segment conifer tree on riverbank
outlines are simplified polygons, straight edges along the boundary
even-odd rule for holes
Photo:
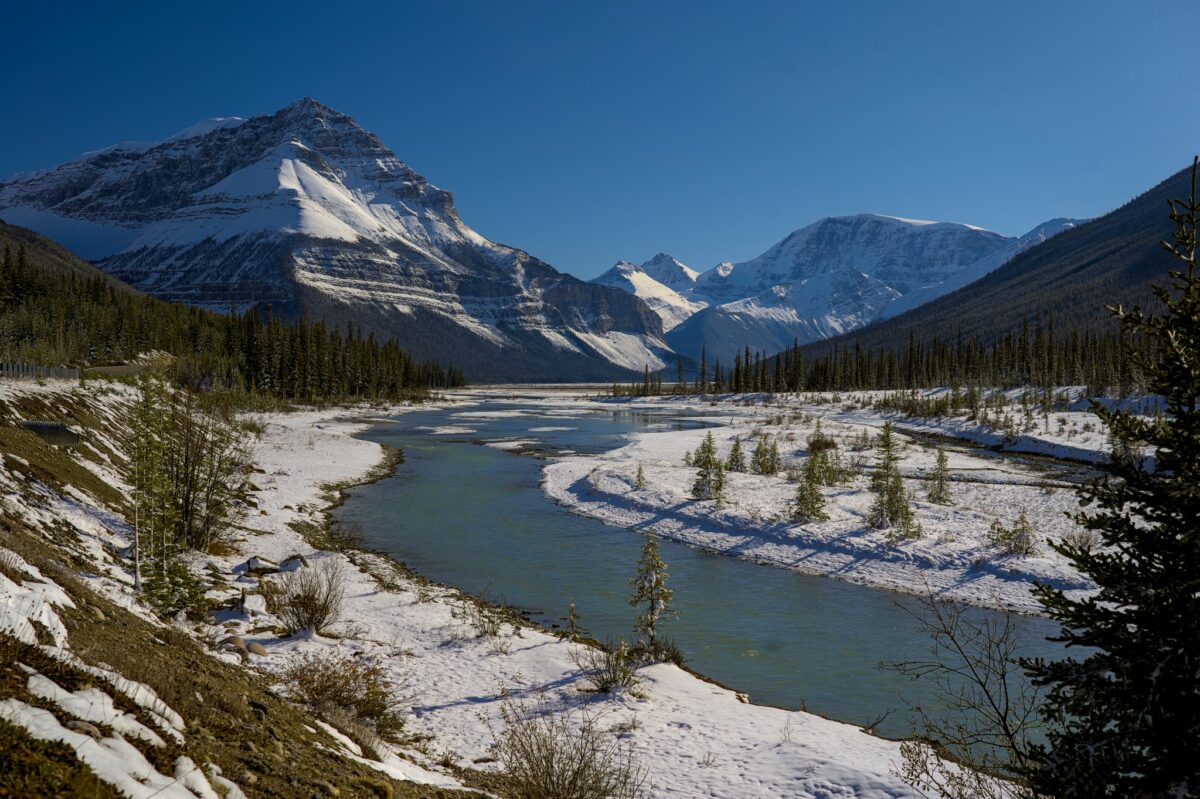
[[[812,453],[807,458],[798,488],[792,515],[793,520],[799,522],[807,522],[825,520],[829,518],[824,509],[825,502],[820,489],[821,480],[820,474],[822,454]]]
[[[948,459],[944,449],[939,447],[937,451],[937,458],[935,468],[930,480],[930,485],[927,497],[930,502],[941,504],[950,504]]]
[[[1166,248],[1179,263],[1167,287],[1155,287],[1162,312],[1112,308],[1127,336],[1152,340],[1150,354],[1133,354],[1131,367],[1146,377],[1149,391],[1165,399],[1165,413],[1150,417],[1096,404],[1093,408],[1117,441],[1144,445],[1152,460],[1118,454],[1104,465],[1104,475],[1082,487],[1078,524],[1100,535],[1101,547],[1063,541],[1050,545],[1098,585],[1098,592],[1076,599],[1045,583],[1034,588],[1048,615],[1062,626],[1060,638],[1067,646],[1084,648],[1089,654],[1053,662],[1031,661],[1030,676],[1047,691],[1042,713],[1046,725],[1047,746],[1037,748],[1032,784],[1036,794],[1064,799],[1200,796],[1200,600],[1196,584],[1200,569],[1200,280],[1197,270],[1197,232],[1200,227],[1200,202],[1196,196],[1197,161],[1193,165],[1191,198],[1170,203],[1176,230]]]
[[[634,591],[629,603],[633,607],[646,605],[635,621],[635,630],[646,637],[650,652],[658,652],[658,630],[660,622],[672,614],[670,603],[673,597],[673,591],[666,586],[667,567],[661,558],[655,532],[651,529],[643,546],[636,575],[630,581]]]
[[[694,498],[701,501],[714,500],[719,502],[723,499],[724,483],[724,470],[716,451],[715,443],[711,432],[709,432],[693,457],[692,464],[699,469],[692,491]]]
[[[868,521],[871,527],[888,531],[888,537],[891,541],[921,537],[921,529],[915,518],[907,496],[898,466],[898,457],[892,423],[887,420],[876,440],[877,462],[871,481],[871,490],[874,495],[874,501],[869,512]]]

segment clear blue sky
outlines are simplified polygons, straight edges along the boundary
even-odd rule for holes
[[[1094,216],[1113,208],[1186,164],[1200,147],[1200,102],[1195,79],[1200,2],[1172,2],[932,2],[463,2],[5,3],[0,20],[0,175],[53,165],[118,140],[157,140],[208,116],[263,114],[308,95],[355,117],[429,180],[454,192],[463,220],[490,238],[525,249],[564,270],[590,278],[619,258],[642,261],[662,249],[699,268],[753,257],[792,230],[823,216],[867,211],[971,223],[1015,235],[1052,216]]]

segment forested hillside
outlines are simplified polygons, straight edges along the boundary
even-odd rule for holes
[[[441,364],[416,361],[393,340],[381,342],[348,324],[344,329],[304,318],[292,322],[257,312],[232,317],[148,297],[92,267],[53,242],[33,232],[0,222],[0,360],[49,365],[91,366],[124,363],[150,352],[172,355],[171,371],[177,381],[198,388],[218,388],[306,401],[333,399],[396,399],[422,393],[431,388],[461,385],[464,379],[458,370]]]
[[[1190,173],[1186,168],[1114,211],[1055,236],[1021,254],[982,279],[895,318],[873,324],[855,332],[809,345],[805,353],[811,358],[856,345],[873,350],[907,341],[913,336],[928,339],[930,330],[949,338],[973,336],[985,346],[1039,318],[1048,325],[1052,319],[1056,330],[1109,330],[1113,322],[1103,306],[1114,303],[1149,306],[1155,302],[1149,285],[1165,282],[1172,261],[1158,243],[1171,237],[1173,228],[1167,213],[1167,199],[1188,196]]]

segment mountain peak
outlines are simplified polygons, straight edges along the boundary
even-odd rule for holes
[[[520,251],[485,239],[458,218],[450,193],[435,187],[399,160],[383,142],[347,116],[308,96],[273,112],[245,119],[229,117],[204,120],[163,142],[112,149],[34,175],[0,182],[0,216],[52,236],[148,294],[224,311],[267,304],[283,315],[296,315],[306,308],[337,325],[352,319],[357,329],[402,340],[415,356],[452,362],[478,377],[557,379],[567,376],[597,379],[663,366],[662,322],[643,302],[609,287],[587,285]]]

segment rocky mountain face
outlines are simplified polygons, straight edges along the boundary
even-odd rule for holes
[[[641,265],[620,261],[604,273],[593,279],[593,283],[619,288],[640,298],[661,317],[664,330],[668,331],[708,305],[707,301],[690,299],[698,273],[667,254],[661,253]]]
[[[676,278],[672,286],[654,278],[652,271],[662,271],[665,255],[637,267],[623,262],[595,281],[623,288],[641,297],[663,317],[669,344],[678,352],[695,358],[704,347],[710,356],[728,361],[742,346],[773,353],[797,340],[806,343],[845,333],[916,307],[981,278],[1026,249],[1076,224],[1073,220],[1052,220],[1021,237],[1009,237],[964,224],[919,221],[869,214],[827,218],[796,231],[753,260],[740,263],[724,262],[687,280]]]
[[[661,318],[629,292],[578,280],[517,249],[491,242],[461,222],[450,193],[430,184],[351,118],[307,98],[267,116],[207,120],[160,143],[122,143],[43,172],[19,175],[0,183],[0,219],[46,234],[139,289],[164,298],[225,311],[268,305],[277,313],[318,315],[337,325],[349,322],[378,336],[395,337],[416,356],[460,365],[473,380],[609,379],[663,364],[666,353]]]

